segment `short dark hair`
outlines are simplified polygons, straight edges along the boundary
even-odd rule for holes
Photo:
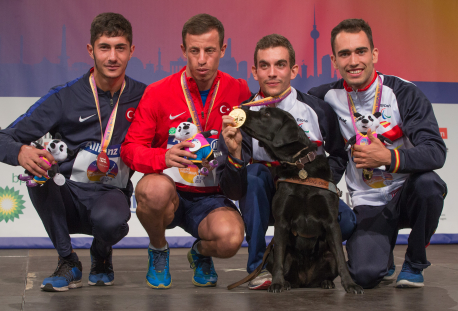
[[[295,65],[295,52],[289,40],[285,37],[281,35],[277,34],[272,34],[263,37],[257,42],[254,54],[254,64],[257,69],[257,54],[259,50],[262,50],[275,47],[285,47],[288,51],[289,55],[290,69]]]
[[[374,46],[371,29],[368,23],[362,19],[346,19],[339,23],[331,32],[331,44],[333,55],[336,56],[336,52],[334,46],[335,39],[338,34],[343,31],[349,33],[358,33],[363,30],[367,36],[369,40],[371,50],[373,50]]]
[[[204,14],[199,14],[192,17],[184,24],[182,31],[182,39],[183,45],[186,50],[186,44],[185,39],[187,34],[194,35],[199,35],[204,34],[214,29],[218,30],[220,48],[222,48],[224,40],[224,28],[221,22],[215,17],[208,14],[202,13]]]
[[[129,42],[132,46],[132,27],[130,22],[120,14],[116,13],[106,12],[108,13],[102,13],[96,16],[92,22],[90,31],[91,37],[91,45],[94,46],[96,40],[103,35],[110,37],[124,36]]]

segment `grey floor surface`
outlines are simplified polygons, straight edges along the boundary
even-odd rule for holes
[[[173,282],[172,288],[167,290],[152,290],[145,285],[145,277],[147,265],[147,251],[143,249],[114,249],[115,285],[110,287],[88,287],[87,282],[90,265],[89,250],[76,250],[83,265],[83,288],[61,293],[41,292],[40,287],[42,280],[53,272],[57,264],[57,254],[55,250],[22,249],[18,250],[0,250],[0,311],[15,310],[212,310],[220,311],[227,310],[241,311],[246,310],[262,311],[267,310],[377,310],[458,310],[458,245],[430,245],[428,249],[428,259],[432,262],[432,266],[425,270],[425,287],[420,289],[395,289],[393,283],[383,283],[374,289],[366,290],[364,295],[346,294],[340,284],[340,279],[336,280],[336,289],[329,290],[319,289],[297,289],[275,295],[264,291],[249,291],[245,285],[231,291],[226,290],[226,286],[244,277],[248,249],[242,248],[237,255],[230,259],[215,259],[216,270],[219,275],[218,286],[214,288],[196,288],[191,283],[192,272],[186,258],[187,249],[172,249],[170,263]],[[399,273],[403,260],[405,246],[400,245],[395,248],[395,262]]]

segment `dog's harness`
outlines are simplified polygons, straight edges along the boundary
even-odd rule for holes
[[[342,196],[341,192],[334,183],[318,178],[310,178],[312,177],[304,179],[296,178],[279,178],[276,183],[276,187],[278,188],[278,183],[281,182],[286,182],[293,183],[310,186],[323,189],[328,190],[334,193],[340,197]]]

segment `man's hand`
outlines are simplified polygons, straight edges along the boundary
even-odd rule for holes
[[[45,157],[50,163],[54,163],[55,161],[52,155],[45,149],[38,149],[34,147],[27,145],[23,145],[20,150],[18,156],[18,161],[21,166],[32,174],[36,176],[41,177],[47,174],[47,170],[51,167],[42,159],[39,157]]]
[[[190,158],[194,159],[198,156],[190,152],[182,149],[187,147],[190,148],[194,147],[194,144],[190,142],[182,142],[177,144],[172,147],[166,152],[165,157],[167,167],[173,167],[184,168],[194,164],[189,159]],[[184,157],[188,158],[187,160]]]
[[[233,157],[241,160],[242,135],[239,128],[235,128],[236,124],[235,125],[234,120],[231,116],[225,115],[223,117],[222,134],[229,152],[231,155]]]
[[[372,144],[364,146],[354,145],[353,157],[356,164],[356,168],[376,168],[382,165],[391,165],[391,153],[382,143],[379,139],[374,137],[370,130],[367,135],[370,140]]]

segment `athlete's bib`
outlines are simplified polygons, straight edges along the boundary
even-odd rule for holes
[[[107,154],[109,161],[109,167],[107,173],[102,173],[97,167],[97,157],[100,152],[100,142],[88,142],[85,147],[80,149],[74,163],[70,179],[74,181],[85,183],[99,183],[108,184],[120,188],[126,188],[129,178],[129,173],[130,171],[128,167],[120,158],[120,144],[109,146],[107,150]]]
[[[198,174],[198,166],[192,165],[185,168],[181,168],[173,167],[162,171],[169,176],[177,183],[189,186],[200,187],[211,187],[218,186],[218,181],[216,175],[216,169],[209,172],[208,176]],[[213,150],[213,152],[217,151],[218,139],[207,138],[207,140]],[[168,149],[180,142],[173,136],[169,136],[168,144],[167,147]]]

